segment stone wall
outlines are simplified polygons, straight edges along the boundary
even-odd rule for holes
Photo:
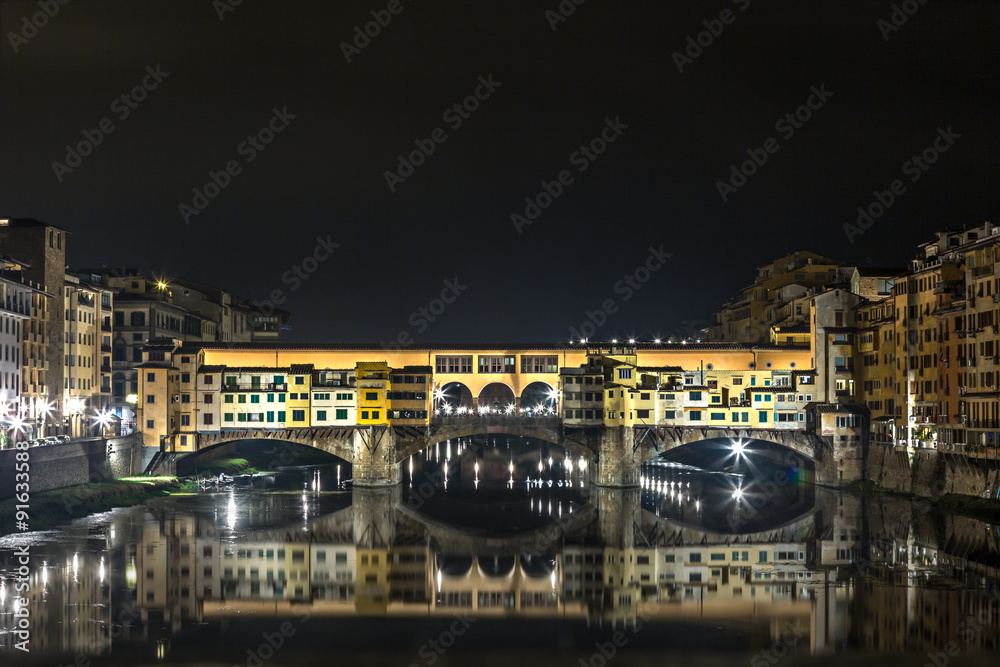
[[[986,462],[953,453],[939,453],[935,451],[918,451],[913,454],[913,459],[904,451],[898,451],[891,447],[873,445],[866,460],[865,477],[883,489],[926,497],[934,497],[951,493],[982,497],[988,495],[996,497],[1000,476],[1000,469],[995,462]]]
[[[91,482],[97,482],[141,473],[141,440],[134,435],[117,438],[85,440],[66,444],[32,447],[27,450],[5,449],[0,452],[0,499],[15,496],[18,452],[27,452],[30,492],[34,493]]]

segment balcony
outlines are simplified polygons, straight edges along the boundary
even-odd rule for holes
[[[972,276],[974,278],[978,278],[993,275],[994,272],[993,265],[988,265],[986,266],[976,267],[971,270]]]
[[[254,383],[229,383],[222,385],[221,392],[254,391],[252,392],[273,391],[278,391],[280,392],[287,391],[287,383]]]
[[[320,382],[321,381],[312,381],[312,388],[333,387],[355,387],[355,381],[352,377],[348,382],[344,382],[338,379],[333,379]]]

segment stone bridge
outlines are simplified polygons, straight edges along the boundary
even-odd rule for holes
[[[270,440],[295,443],[316,448],[352,463],[354,485],[366,487],[390,486],[399,483],[401,476],[400,463],[416,453],[441,442],[465,437],[516,436],[553,443],[588,461],[598,486],[627,488],[639,485],[641,464],[655,456],[679,447],[709,440],[726,439],[758,440],[787,448],[816,464],[819,482],[826,477],[818,463],[823,460],[824,449],[829,447],[822,438],[799,431],[780,430],[682,427],[606,427],[602,426],[566,427],[558,417],[511,417],[494,415],[433,418],[428,426],[358,426],[339,428],[302,428],[278,430],[241,429],[198,435],[198,452],[186,456],[200,456],[209,448],[225,454],[224,445],[243,440]]]

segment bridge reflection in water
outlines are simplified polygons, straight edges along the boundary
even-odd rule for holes
[[[531,505],[520,530],[497,531],[460,523],[413,506],[415,484],[388,489],[357,489],[349,494],[265,494],[248,490],[178,499],[175,504],[113,513],[98,537],[85,525],[74,538],[33,548],[38,563],[29,604],[36,624],[33,651],[100,653],[109,650],[109,639],[121,626],[151,641],[161,632],[178,637],[189,624],[240,618],[379,616],[449,616],[462,611],[482,617],[556,618],[610,626],[672,620],[740,624],[758,649],[780,638],[791,622],[802,637],[795,651],[822,653],[846,644],[883,650],[930,650],[938,645],[927,637],[948,636],[965,614],[991,606],[988,593],[971,590],[941,591],[942,581],[997,588],[998,536],[972,520],[952,519],[943,524],[916,513],[905,503],[887,506],[790,485],[754,488],[738,479],[708,476],[680,467],[646,467],[641,490],[522,485]],[[7,628],[13,612],[9,577],[0,592],[0,619]],[[996,640],[1000,623],[994,611],[991,630],[974,638],[983,645]]]

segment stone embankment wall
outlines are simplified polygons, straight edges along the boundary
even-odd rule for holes
[[[1000,462],[971,458],[963,454],[932,451],[917,451],[911,456],[905,451],[898,451],[891,447],[881,447],[873,445],[869,451],[865,468],[865,478],[875,483],[878,487],[892,491],[928,497],[936,497],[946,494],[955,494],[996,498],[1000,482]]]
[[[8,448],[0,451],[0,500],[14,496],[17,482],[17,452],[28,452],[28,482],[33,493],[91,482],[95,482],[141,474],[141,437],[137,434],[115,438],[85,440],[64,444],[40,446],[22,450]]]

